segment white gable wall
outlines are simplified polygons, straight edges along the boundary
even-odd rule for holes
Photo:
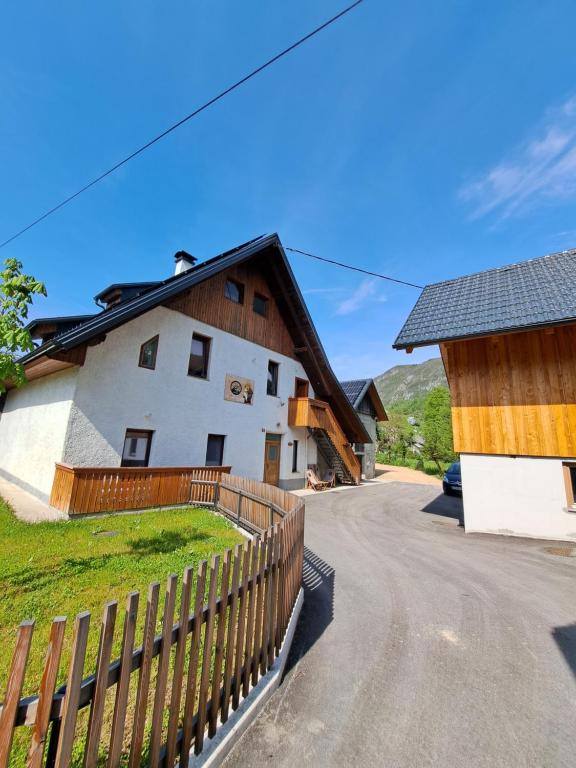
[[[0,420],[0,473],[4,478],[17,484],[45,501],[49,498],[53,480],[55,462],[62,461],[65,436],[79,369],[72,368],[32,381],[20,388],[9,390]]]
[[[465,527],[467,532],[480,532],[569,541],[576,541],[576,512],[568,511],[562,464],[563,460],[554,458],[495,456],[491,455],[461,454],[461,464]]]
[[[149,466],[184,466],[205,464],[207,434],[225,434],[224,464],[231,464],[233,473],[262,481],[265,431],[282,433],[280,478],[284,487],[302,487],[307,464],[316,462],[316,445],[305,429],[290,429],[287,424],[289,396],[293,394],[295,377],[307,378],[302,365],[297,361],[163,307],[159,307],[110,332],[104,342],[88,349],[85,364],[78,372],[78,384],[65,442],[64,461],[76,466],[120,466],[126,428],[154,430]],[[193,331],[212,338],[208,381],[187,376],[190,347]],[[224,400],[225,374],[254,380],[253,405],[246,405]],[[160,336],[156,365],[153,371],[138,367],[140,345],[155,335]],[[279,362],[279,397],[266,395],[268,360]],[[292,473],[292,448],[287,444],[294,439],[299,441],[299,472]]]

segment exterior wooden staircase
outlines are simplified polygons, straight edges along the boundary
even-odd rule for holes
[[[361,468],[360,463],[328,403],[310,398],[289,398],[289,405],[288,424],[293,427],[306,427],[314,437],[320,452],[327,463],[335,472],[339,482],[358,485],[361,478]]]

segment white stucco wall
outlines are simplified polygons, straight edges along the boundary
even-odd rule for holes
[[[295,377],[307,378],[302,365],[297,361],[163,307],[159,307],[108,334],[104,342],[88,349],[85,365],[79,371],[77,388],[65,442],[64,461],[77,466],[119,466],[127,428],[154,430],[149,465],[154,466],[205,465],[207,434],[225,434],[224,463],[231,464],[233,473],[260,480],[263,475],[265,431],[282,433],[280,479],[292,488],[303,484],[306,466],[316,461],[316,445],[304,429],[290,430],[287,425],[288,397],[293,394]],[[187,376],[190,347],[193,331],[212,338],[208,380]],[[254,379],[253,405],[246,405],[224,400],[225,374]],[[138,367],[140,344],[159,334],[156,369],[152,371]],[[278,397],[266,395],[268,360],[280,363]],[[299,473],[292,473],[292,448],[287,444],[294,439],[299,441]]]
[[[467,532],[482,532],[571,541],[576,540],[576,512],[567,511],[567,502],[562,465],[562,459],[461,454],[461,464],[465,526]]]
[[[9,390],[0,422],[0,475],[19,485],[44,500],[49,497],[54,475],[54,463],[62,460],[65,437],[72,400],[75,392],[78,369],[73,368],[29,382],[21,388]]]

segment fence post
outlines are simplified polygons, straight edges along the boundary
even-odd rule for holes
[[[237,515],[237,520],[239,524],[241,517],[241,508],[243,495],[239,490],[238,496]]]
[[[273,506],[271,503],[269,507],[270,514],[269,523],[271,527],[274,525],[274,511]]]
[[[220,485],[220,484],[218,480],[217,480],[214,486],[213,503],[215,511],[216,509],[217,511],[219,507]]]

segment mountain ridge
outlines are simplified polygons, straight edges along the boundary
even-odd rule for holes
[[[440,386],[446,387],[448,386],[441,358],[432,358],[421,363],[394,366],[373,379],[385,408],[400,401],[409,400],[425,396],[430,390]]]

